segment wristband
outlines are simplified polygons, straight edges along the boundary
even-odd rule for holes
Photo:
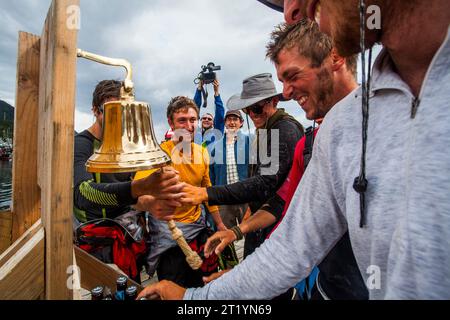
[[[239,226],[236,225],[229,229],[236,235],[236,240],[240,240],[243,239],[243,234]]]

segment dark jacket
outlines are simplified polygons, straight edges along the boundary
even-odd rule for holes
[[[114,218],[130,210],[130,205],[135,204],[137,200],[131,196],[131,185],[132,175],[128,173],[109,174],[91,173],[87,172],[85,165],[87,161],[94,152],[94,149],[98,149],[100,143],[89,131],[85,130],[75,136],[74,161],[74,213],[79,222],[84,222],[100,218]]]
[[[272,197],[283,183],[287,176],[291,167],[297,142],[304,134],[304,130],[301,124],[288,114],[283,109],[279,109],[268,121],[266,126],[267,134],[265,140],[259,129],[256,136],[256,141],[252,142],[252,155],[256,163],[249,166],[249,178],[233,184],[221,186],[215,186],[207,188],[208,197],[210,205],[217,205],[240,204],[248,203],[252,213],[256,212],[266,201]],[[279,136],[278,147],[279,151],[278,162],[276,173],[270,174],[266,174],[261,170],[266,170],[271,167],[271,162],[265,164],[261,157],[266,156],[270,158],[272,153],[271,146],[272,130],[278,130]],[[245,256],[252,253],[264,240],[273,227],[271,226],[262,230],[252,233],[247,234],[245,243],[244,252]],[[260,150],[260,145],[268,147],[266,155]],[[253,152],[255,150],[259,152]]]
[[[362,277],[353,252],[348,231],[347,231],[322,261],[318,266],[320,272],[318,276],[318,281],[322,291],[323,291],[330,300],[369,300],[369,295],[368,290]]]
[[[226,141],[227,135],[225,133],[223,138],[208,147],[211,158],[210,173],[210,177],[212,185],[227,185],[227,146]],[[234,144],[234,153],[239,181],[245,180],[248,176],[250,141],[249,136],[238,130],[236,142]]]

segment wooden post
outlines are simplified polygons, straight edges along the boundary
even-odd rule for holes
[[[41,39],[39,101],[38,179],[41,187],[41,193],[42,219],[45,230],[45,267],[46,299],[72,299],[72,292],[67,285],[68,276],[67,271],[73,264],[73,247],[72,222],[73,200],[72,188],[73,174],[74,120],[75,105],[77,30],[68,25],[70,6],[78,6],[79,0],[53,0],[48,13]]]
[[[19,41],[17,65],[17,79],[14,136],[14,146],[12,184],[12,210],[13,214],[12,227],[12,243],[28,230],[41,216],[40,209],[40,191],[37,182],[37,144],[39,100],[39,75],[40,53],[40,40],[38,36],[33,35],[23,32],[19,32]]]
[[[0,212],[0,256],[11,244],[12,218],[12,213],[9,211],[2,211],[4,212]]]

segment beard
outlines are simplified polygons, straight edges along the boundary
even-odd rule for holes
[[[332,72],[323,66],[317,74],[318,83],[314,91],[316,92],[316,106],[314,113],[314,120],[319,118],[323,118],[333,106],[333,98],[335,90]]]

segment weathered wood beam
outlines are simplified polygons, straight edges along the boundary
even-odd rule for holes
[[[37,144],[39,100],[39,76],[40,54],[40,37],[24,32],[19,32],[19,40],[17,66],[17,78],[14,134],[12,185],[12,211],[14,211],[12,225],[12,243],[16,240],[40,218],[40,191],[37,182]]]
[[[7,248],[8,249],[12,242],[11,240],[12,228],[12,215],[11,211],[3,211],[1,212],[0,213],[0,254],[4,252]]]
[[[77,264],[80,270],[80,277],[81,287],[85,289],[90,290],[95,287],[100,285],[107,286],[112,290],[115,290],[116,286],[116,280],[121,274],[113,268],[102,262],[86,252],[79,248],[75,246],[74,247]],[[142,290],[142,287],[134,281],[128,278],[128,286],[133,285],[137,286],[139,292]]]
[[[79,5],[79,0],[53,0],[49,10],[41,38],[39,96],[38,179],[41,190],[41,211],[46,237],[45,281],[46,285],[46,300],[59,299],[64,300],[73,298],[72,291],[67,285],[67,271],[73,264],[73,255],[72,248],[73,244],[72,225],[73,198],[72,191],[73,169],[74,127],[76,72],[77,29],[70,22],[73,12],[69,9]]]
[[[37,299],[43,295],[45,289],[44,284],[44,229],[40,220],[28,230],[11,246],[0,256],[0,300],[26,300]]]

